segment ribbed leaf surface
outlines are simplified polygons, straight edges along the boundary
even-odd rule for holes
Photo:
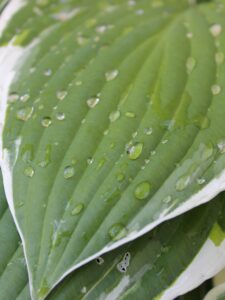
[[[1,39],[2,46],[11,41],[5,48],[9,60],[14,51],[22,51],[7,99],[7,112],[4,124],[2,165],[7,195],[11,210],[21,232],[29,269],[33,299],[43,299],[57,282],[73,269],[99,255],[142,235],[163,221],[211,199],[224,188],[225,142],[225,125],[224,121],[225,105],[225,67],[224,63],[225,37],[224,1],[199,5],[189,5],[189,1],[128,1],[84,0],[67,2],[29,1],[13,19]]]

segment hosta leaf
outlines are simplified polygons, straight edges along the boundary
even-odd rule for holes
[[[224,189],[225,137],[224,131],[225,93],[224,79],[225,75],[224,54],[225,42],[224,0],[198,5],[189,5],[190,1],[124,1],[116,2],[84,0],[52,3],[46,0],[24,2],[22,7],[9,24],[1,39],[3,57],[1,64],[3,69],[1,87],[3,91],[1,104],[4,127],[2,138],[3,157],[1,162],[8,201],[23,242],[28,266],[33,299],[43,299],[57,282],[74,269],[97,256],[130,241],[147,232],[160,223],[209,200]],[[1,19],[9,13],[7,7]]]
[[[211,203],[200,207],[171,221],[168,221],[146,235],[99,258],[76,271],[67,278],[49,295],[48,300],[97,299],[134,299],[143,298],[154,299],[160,295],[160,299],[172,299],[196,286],[209,277],[214,275],[225,263],[225,256],[220,254],[225,246],[219,247],[217,234],[216,245],[206,240],[210,232],[215,238],[215,226],[218,227],[216,221],[220,215],[225,216],[221,210],[224,205],[224,195],[221,195]],[[0,222],[0,254],[1,258],[0,273],[0,300],[30,300],[25,262],[18,236],[4,198],[3,189],[1,185],[0,190],[2,194],[0,198],[2,216]],[[125,263],[123,257],[127,257]],[[181,284],[185,279],[185,285]]]

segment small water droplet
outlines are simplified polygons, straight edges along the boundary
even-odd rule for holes
[[[68,93],[66,92],[68,91],[58,91],[56,94],[57,99],[60,100],[64,100]]]
[[[65,166],[64,173],[64,178],[67,179],[68,179],[74,176],[75,172],[75,170],[73,166],[67,166],[66,168]]]
[[[74,208],[71,213],[73,216],[80,214],[83,210],[84,208],[84,204],[82,203],[78,203],[80,204],[77,204]]]
[[[96,258],[96,262],[98,265],[102,265],[104,263],[104,259],[102,257],[98,257]]]
[[[11,103],[15,102],[19,100],[19,95],[16,93],[11,93],[8,97],[8,101]]]
[[[135,6],[136,5],[136,1],[134,0],[129,0],[128,2],[128,6]]]
[[[65,120],[65,114],[62,112],[58,112],[56,115],[57,120],[61,121]]]
[[[77,86],[81,86],[82,85],[82,81],[76,81],[75,84]]]
[[[51,144],[50,144],[46,146],[45,149],[44,156],[44,160],[41,161],[38,165],[43,168],[45,168],[50,164],[51,160],[51,156],[52,148]]]
[[[191,74],[194,69],[196,66],[196,61],[193,57],[189,57],[187,60],[186,65],[187,73],[190,74]]]
[[[44,71],[44,75],[47,76],[51,76],[52,74],[52,70],[50,69],[48,69]]]
[[[82,287],[81,292],[82,294],[86,294],[87,293],[87,289],[84,285],[84,287]]]
[[[92,165],[94,161],[95,160],[91,157],[87,159],[87,163],[88,165]]]
[[[171,202],[172,201],[172,197],[169,195],[167,196],[163,199],[163,203],[167,204]]]
[[[33,107],[27,107],[23,108],[17,111],[17,115],[16,113],[17,119],[24,121],[27,121],[32,115],[33,111]]]
[[[120,111],[116,110],[118,111],[113,111],[109,116],[109,118],[110,122],[114,122],[119,119],[121,114],[120,115]]]
[[[34,169],[30,166],[28,167],[24,170],[24,174],[28,177],[32,178],[33,177],[35,172]]]
[[[108,26],[106,25],[100,25],[98,26],[97,26],[95,30],[96,30],[97,33],[102,34],[107,30]]]
[[[134,160],[138,159],[140,156],[142,152],[143,148],[143,143],[137,143],[133,144],[128,144],[126,147],[126,151],[128,155],[129,159]]]
[[[217,144],[217,146],[221,154],[225,153],[225,139],[220,140]]]
[[[200,185],[204,184],[206,181],[204,178],[199,178],[198,180],[197,178],[197,183]]]
[[[210,28],[210,30],[211,34],[215,37],[217,37],[221,34],[222,30],[222,26],[219,24],[213,24]]]
[[[97,97],[92,97],[88,99],[87,102],[88,107],[93,108],[99,103],[100,99]]]
[[[144,132],[146,135],[151,135],[153,133],[153,129],[151,128],[146,128],[145,127]]]
[[[131,118],[135,118],[136,116],[137,115],[133,112],[126,112],[125,115],[126,117]]]
[[[193,33],[191,32],[187,32],[186,36],[188,39],[192,39],[193,35]]]
[[[184,175],[186,176],[182,176],[181,179],[180,177],[176,183],[176,190],[178,191],[182,191],[190,184],[191,178],[189,175]]]
[[[143,200],[147,198],[148,197],[150,193],[151,187],[150,183],[146,181],[147,182],[143,182],[137,185],[137,186],[134,193],[136,198],[139,200]]]
[[[29,100],[30,96],[29,94],[25,94],[20,97],[20,101],[25,102],[27,102]]]
[[[52,123],[52,121],[50,117],[43,117],[41,121],[41,125],[46,128],[48,128]]]
[[[144,10],[142,9],[138,9],[140,10],[135,11],[135,14],[140,16],[144,14]]]
[[[215,61],[217,64],[218,65],[222,64],[224,62],[225,56],[223,52],[219,52],[215,54]]]
[[[105,73],[106,82],[107,81],[112,81],[113,80],[118,76],[119,72],[118,70],[112,70]]]
[[[221,89],[220,85],[216,84],[211,87],[211,91],[213,95],[217,95],[220,94],[221,90]]]
[[[118,223],[111,226],[113,227],[110,228],[108,233],[111,239],[114,240],[118,240],[126,236],[127,232],[126,228],[122,224]]]

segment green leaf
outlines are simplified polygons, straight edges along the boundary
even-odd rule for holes
[[[199,281],[190,283],[192,280],[191,276],[187,277],[185,274],[190,266],[195,263],[194,256],[201,254],[209,234],[221,211],[222,206],[225,207],[223,194],[210,203],[202,206],[172,220],[168,221],[144,236],[113,251],[94,261],[89,263],[69,276],[46,298],[49,300],[57,300],[74,299],[75,294],[77,299],[115,299],[136,299],[139,297],[152,299],[161,295],[163,299],[171,299],[188,290],[183,287],[179,287],[179,277],[185,277],[186,284],[190,289],[201,282],[202,278],[202,274],[206,274],[209,267],[210,260],[207,254],[208,262],[202,265],[201,273],[198,268],[195,272],[199,273]],[[1,300],[30,300],[26,268],[21,245],[12,218],[7,208],[2,185],[0,188],[1,194],[0,201],[2,213],[0,223],[0,254],[1,258],[0,271],[0,296]],[[172,288],[173,290],[169,297],[162,294]],[[128,258],[124,264],[124,257]],[[215,255],[216,259],[219,255]]]
[[[224,189],[225,142],[224,103],[225,89],[224,82],[225,74],[224,55],[225,25],[223,0],[200,5],[188,5],[189,1],[148,1],[109,3],[105,0],[85,0],[54,3],[45,0],[36,2],[30,1],[18,12],[9,24],[1,39],[2,51],[5,55],[1,65],[10,76],[4,76],[1,85],[4,91],[10,85],[7,98],[3,95],[1,105],[3,109],[1,119],[4,123],[2,168],[8,202],[21,234],[28,264],[33,299],[43,299],[55,285],[73,270],[94,258],[142,235],[160,223],[211,199]],[[8,81],[14,75],[13,83]]]

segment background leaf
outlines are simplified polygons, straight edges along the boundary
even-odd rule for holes
[[[74,269],[97,256],[138,237],[162,222],[211,199],[224,188],[224,97],[224,79],[225,75],[224,58],[224,1],[197,6],[189,5],[189,1],[138,1],[120,1],[119,5],[115,2],[86,0],[62,2],[30,1],[15,16],[2,36],[1,42],[9,58],[13,51],[19,51],[23,54],[17,62],[16,74],[8,96],[3,102],[7,100],[8,106],[4,127],[2,167],[8,202],[21,234],[28,263],[33,299],[43,299],[56,283]]]

